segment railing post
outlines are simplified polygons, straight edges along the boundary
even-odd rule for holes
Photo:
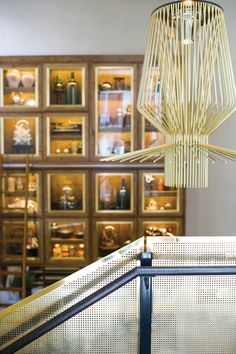
[[[151,332],[152,310],[152,277],[144,277],[140,276],[140,315],[139,332],[140,350],[140,354],[151,354]],[[152,260],[153,256],[151,252],[142,252],[140,258],[141,262],[141,266],[152,266]]]

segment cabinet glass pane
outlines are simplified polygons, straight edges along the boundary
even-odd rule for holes
[[[3,68],[3,80],[2,101],[2,105],[8,107],[14,107],[18,109],[24,108],[37,107],[38,105],[38,68],[20,67],[15,68]]]
[[[70,66],[62,65],[52,66],[47,68],[47,106],[74,106],[81,107],[85,105],[85,67],[80,65],[74,65]]]
[[[96,234],[98,247],[97,248],[97,257],[103,257],[130,243],[135,239],[133,222],[109,221],[104,222],[96,222]]]
[[[48,203],[49,201],[48,210],[51,211],[64,212],[68,213],[75,212],[85,212],[85,175],[82,173],[64,173],[64,170],[59,173],[52,173],[48,175],[49,194]]]
[[[147,236],[179,236],[182,231],[181,225],[181,221],[163,220],[151,220],[147,221],[142,221],[141,226],[141,234]]]
[[[179,195],[179,191],[178,189],[165,186],[164,181],[164,175],[159,173],[147,173],[142,173],[142,211],[145,213],[171,213],[179,211],[180,207]]]
[[[3,259],[22,259],[23,251],[24,226],[24,221],[4,221],[2,226],[3,232],[3,244],[4,242],[3,249],[4,249],[3,254]],[[40,257],[40,247],[41,249],[40,242],[41,242],[40,237],[39,223],[32,221],[28,221],[27,225],[26,252],[27,258],[32,261]]]
[[[85,116],[66,116],[59,116],[47,117],[47,140],[48,144],[47,149],[47,156],[56,156],[60,157],[63,156],[72,157],[85,156]]]
[[[125,213],[133,211],[133,174],[110,173],[104,174],[96,174],[96,212],[103,213]]]
[[[23,155],[28,154],[37,156],[39,151],[38,142],[38,135],[39,131],[38,126],[38,117],[12,117],[1,117],[1,133],[1,151],[6,155]]]
[[[143,136],[142,141],[142,148],[146,148],[153,147],[164,144],[164,135],[155,128],[148,120],[143,117],[142,120],[142,127],[143,125],[142,132]]]
[[[18,173],[9,173],[3,176],[3,181],[2,179],[3,187],[3,211],[6,213],[23,213],[26,203],[25,204],[26,188],[26,178],[24,174]],[[39,213],[40,209],[39,200],[39,174],[29,174],[28,195],[28,214],[33,215]]]
[[[87,237],[86,232],[86,225],[85,221],[71,220],[66,219],[62,220],[53,219],[48,222],[48,232],[50,243],[50,253],[49,257],[51,261],[74,260],[85,260],[85,254],[87,251],[85,246]]]
[[[123,154],[126,152],[132,151],[133,147],[133,67],[98,67],[95,72],[96,78],[96,87],[95,91],[96,103],[96,155]]]

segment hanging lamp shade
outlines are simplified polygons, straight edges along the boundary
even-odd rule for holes
[[[208,167],[209,161],[232,159],[236,159],[236,152],[232,150],[218,147],[209,144],[209,136],[232,114],[236,106],[236,91],[226,30],[223,9],[218,5],[204,1],[178,1],[163,6],[152,12],[151,21],[139,93],[137,108],[142,115],[165,136],[165,144],[151,148],[145,149],[106,159],[112,161],[142,161],[151,160],[155,163],[164,157],[165,179],[165,184],[169,186],[182,187],[208,187]]]

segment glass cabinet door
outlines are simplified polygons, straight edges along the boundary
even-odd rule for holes
[[[2,73],[1,106],[6,107],[14,108],[18,110],[23,109],[38,107],[39,104],[38,99],[38,68],[30,67],[7,67],[2,69]]]
[[[164,135],[155,128],[148,120],[143,117],[142,118],[142,148],[148,148],[153,147],[164,144]]]
[[[96,135],[96,155],[98,156],[114,154],[123,154],[133,150],[133,79],[134,71],[133,67],[113,67],[104,66],[95,68],[95,113]]]
[[[12,214],[23,214],[26,202],[25,198],[26,192],[26,185],[25,174],[21,173],[16,173],[12,172],[3,176],[2,182],[3,184],[2,188],[3,196],[3,209],[4,213]],[[30,216],[39,214],[41,212],[39,192],[39,173],[29,174],[28,195],[28,212]]]
[[[139,235],[142,236],[183,236],[182,220],[180,219],[159,219],[161,220],[156,219],[150,220],[151,219],[147,220],[141,220],[140,223],[140,228]]]
[[[100,221],[96,222],[96,235],[95,258],[99,257],[103,257],[130,243],[136,238],[134,227],[134,221],[112,221]]]
[[[49,251],[49,255],[48,253],[50,263],[66,263],[75,261],[80,262],[84,265],[88,255],[88,244],[87,225],[87,221],[83,220],[74,219],[51,219],[47,221],[48,229]]]
[[[79,115],[53,115],[48,117],[47,118],[47,156],[73,158],[84,157],[86,153],[85,148],[86,131],[85,122],[85,116]]]
[[[76,109],[85,107],[85,77],[86,65],[82,64],[57,64],[53,65],[46,65],[46,107],[59,107],[64,108],[73,107]]]
[[[19,157],[23,155],[28,154],[35,156],[39,156],[39,143],[38,139],[39,131],[39,117],[19,116],[13,116],[9,117],[4,117],[0,118],[1,128],[1,150],[4,155],[8,155],[12,156]]]
[[[181,198],[180,200],[181,194],[180,189],[165,186],[164,181],[164,173],[143,172],[141,175],[141,182],[142,190],[141,188],[142,198],[142,213],[157,214],[173,214],[178,213],[178,214],[182,211]]]
[[[96,201],[96,213],[133,213],[133,173],[96,173],[96,196],[95,194]]]
[[[84,213],[86,209],[85,194],[86,196],[85,187],[85,173],[65,173],[65,171],[60,171],[48,174],[48,212],[59,214],[64,213],[68,214],[75,213]]]
[[[5,220],[2,225],[3,243],[3,260],[13,260],[22,259],[23,251],[24,227],[24,221],[7,221]],[[27,226],[26,249],[26,255],[28,261],[36,261],[40,259],[41,255],[41,247],[42,249],[41,240],[39,222],[37,221],[28,221]]]

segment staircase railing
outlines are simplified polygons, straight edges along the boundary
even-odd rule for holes
[[[136,278],[140,276],[140,321],[139,342],[140,354],[151,354],[151,333],[152,285],[151,287],[153,277],[164,276],[193,276],[236,275],[236,266],[212,267],[166,267],[162,268],[151,266],[152,255],[151,251],[142,253],[140,258],[141,262],[141,266],[135,268],[116,279],[109,284],[95,292],[81,301],[72,306],[50,320],[20,338],[4,348],[0,353],[7,354],[14,353],[21,349],[27,345],[55,328],[107,296],[125,285]]]

